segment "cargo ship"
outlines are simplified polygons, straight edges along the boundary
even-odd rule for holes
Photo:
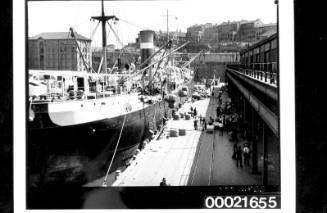
[[[56,70],[29,70],[29,91],[27,147],[27,168],[28,188],[61,183],[78,185],[82,186],[116,170],[130,160],[137,150],[143,147],[144,142],[162,128],[165,119],[171,116],[172,110],[181,102],[185,101],[188,95],[187,88],[192,81],[193,71],[185,67],[175,67],[172,63],[168,63],[170,58],[180,47],[174,48],[171,42],[168,42],[156,52],[153,46],[154,31],[148,30],[140,31],[141,66],[128,73],[121,73],[111,74],[107,73],[106,62],[102,65],[103,73],[94,73],[91,69],[87,72]],[[119,19],[114,16],[105,16],[102,2],[102,16],[92,17],[102,23],[102,35],[106,36],[105,22],[111,19]],[[103,39],[102,48],[106,48],[106,39]],[[106,53],[104,49],[102,58],[106,58]],[[70,36],[75,37],[73,29]],[[157,55],[163,51],[167,54]]]

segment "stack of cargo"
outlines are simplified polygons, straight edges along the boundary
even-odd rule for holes
[[[175,107],[174,103],[170,102],[168,103],[168,107],[173,109]]]
[[[178,137],[178,133],[177,129],[172,129],[174,128],[170,129],[169,135],[171,136],[169,137]]]
[[[186,135],[186,130],[184,129],[179,129],[179,135],[182,136]]]
[[[173,114],[173,119],[175,120],[179,120],[180,118],[181,117],[177,114]]]
[[[166,97],[166,101],[168,102],[168,106],[169,108],[173,108],[176,106],[174,104],[176,100],[176,96],[174,95],[169,95],[167,96]]]

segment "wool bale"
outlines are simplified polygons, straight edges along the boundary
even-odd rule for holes
[[[178,135],[178,131],[175,129],[170,129],[170,137],[177,137]]]
[[[177,114],[174,114],[173,117],[174,120],[179,120],[180,118],[181,117]]]
[[[169,102],[168,105],[168,107],[172,109],[176,107],[175,106],[174,103]]]
[[[179,135],[182,136],[186,135],[186,130],[184,129],[179,129]]]

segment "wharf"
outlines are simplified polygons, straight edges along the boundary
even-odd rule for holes
[[[235,162],[232,158],[232,153],[234,142],[230,142],[230,136],[225,132],[222,136],[216,131],[209,133],[200,129],[195,131],[193,124],[194,118],[190,120],[169,120],[162,135],[160,137],[153,140],[140,152],[130,166],[119,175],[112,185],[120,187],[129,186],[159,186],[162,178],[166,178],[167,182],[170,186],[196,186],[219,185],[252,185],[261,183],[261,176],[251,174],[250,167],[237,168]],[[196,108],[199,115],[205,116],[208,121],[210,116],[215,117],[216,113],[217,99],[213,97],[193,102],[186,102],[178,112],[189,112],[191,106]],[[171,128],[186,129],[186,135],[175,137],[166,137]],[[228,98],[227,93],[223,93],[222,100],[225,103]],[[241,145],[247,141],[240,141],[237,145]]]
[[[193,123],[193,119],[189,120],[179,119],[181,120],[175,120],[169,119],[165,129],[161,137],[150,142],[139,154],[136,159],[121,175],[113,184],[113,186],[158,186],[164,176],[168,180],[170,185],[179,186],[187,185],[188,178],[194,161],[197,148],[202,131],[198,130],[194,130]],[[196,107],[198,114],[205,115],[210,101],[208,98],[204,100],[200,100],[193,103],[188,102],[183,105],[179,111],[180,112],[189,112],[191,106]],[[186,130],[186,135],[184,136],[173,137],[165,138],[170,128],[182,128]]]

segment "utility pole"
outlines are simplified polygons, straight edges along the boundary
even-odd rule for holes
[[[167,31],[167,43],[169,40],[169,16],[172,16],[176,18],[177,20],[177,17],[175,15],[171,14],[170,15],[167,8],[166,15],[162,15],[165,16],[166,16],[166,20],[167,26],[166,25]]]
[[[169,41],[169,32],[168,25],[169,27],[168,23],[168,19],[169,21],[168,16],[168,8],[167,11],[167,41]]]
[[[274,3],[275,3],[277,8],[276,7],[277,11],[277,56],[276,77],[277,79],[276,80],[277,88],[279,88],[280,81],[279,76],[280,76],[279,73],[280,68],[279,65],[279,4],[278,0],[275,0]],[[280,97],[279,90],[278,91],[278,98]],[[280,114],[280,112],[278,109],[278,115]],[[279,128],[280,126],[280,121],[279,122]],[[280,120],[280,117],[278,116],[279,120]],[[280,131],[279,133],[279,138],[280,136]]]
[[[267,134],[265,130],[265,124],[266,123],[262,122],[263,126],[262,127],[262,136],[263,152],[263,185],[266,186],[268,185],[268,143],[266,134]]]

